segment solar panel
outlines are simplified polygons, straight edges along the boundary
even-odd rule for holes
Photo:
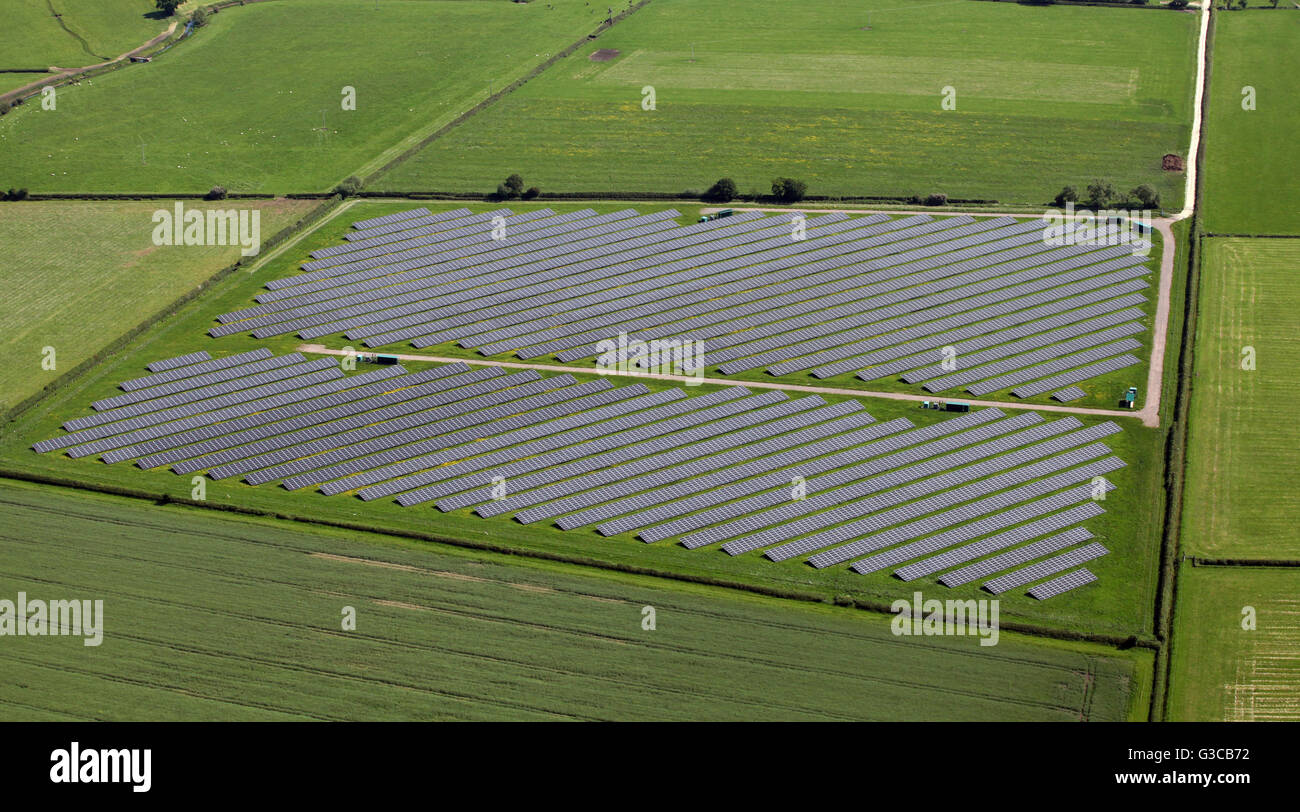
[[[950,587],[959,586],[1006,569],[1028,563],[1036,559],[1091,540],[1094,536],[1084,528],[1076,527],[978,562],[964,566],[943,575],[938,579],[941,584]],[[1095,503],[1086,503],[1065,513],[1070,513],[1091,508],[1100,512]],[[945,561],[940,568],[950,565]]]
[[[162,372],[197,363],[201,361],[210,360],[211,356],[205,351],[197,352],[151,362],[145,366],[152,372]]]
[[[1029,584],[1053,574],[1076,567],[1096,558],[1106,555],[1109,551],[1101,543],[1093,542],[1082,547],[1052,556],[1041,562],[1027,566],[985,582],[984,587],[995,594]]]
[[[1086,392],[1077,386],[1070,386],[1052,394],[1052,398],[1060,402],[1069,402],[1080,399],[1086,396]]]
[[[1085,568],[1080,568],[1044,582],[1028,590],[1028,595],[1038,600],[1044,600],[1093,582],[1097,580],[1095,575]]]

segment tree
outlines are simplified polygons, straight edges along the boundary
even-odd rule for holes
[[[1067,202],[1078,202],[1078,197],[1076,189],[1072,186],[1066,185],[1054,199],[1053,204],[1059,208],[1063,208]]]
[[[1130,191],[1129,195],[1131,200],[1135,201],[1140,204],[1141,208],[1154,210],[1160,208],[1160,197],[1158,193],[1148,185],[1143,184]]]
[[[206,8],[200,7],[194,11],[190,19],[196,29],[197,28],[205,26],[208,22],[209,14]]]
[[[703,199],[714,202],[728,202],[734,199],[737,195],[737,188],[735,182],[729,178],[721,178],[710,187],[703,195]]]
[[[1108,181],[1098,179],[1089,184],[1087,204],[1094,209],[1101,209],[1108,208],[1116,196],[1113,185]]]
[[[943,206],[947,204],[948,198],[946,194],[942,193],[935,193],[927,196],[924,201],[924,205],[929,206]]]
[[[212,187],[205,197],[208,200],[222,200],[227,198],[228,192],[226,188],[218,185],[213,187]]]
[[[807,188],[805,182],[792,178],[775,178],[772,183],[771,189],[773,198],[779,202],[786,203],[797,202],[805,198]]]
[[[166,16],[170,16],[174,15],[176,10],[184,0],[156,0],[155,4],[157,9],[164,12]]]
[[[509,191],[511,197],[520,197],[524,190],[524,183],[523,178],[516,173],[511,175],[505,180],[504,185]]]
[[[540,189],[536,186],[532,186],[523,192],[521,196],[523,200],[530,200],[534,199],[540,195]]]
[[[362,182],[357,176],[350,176],[335,187],[334,192],[344,198],[356,195],[362,189]]]
[[[10,112],[12,108],[11,104],[7,102],[0,102],[0,116],[4,115]]]

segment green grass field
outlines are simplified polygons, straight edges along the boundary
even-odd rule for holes
[[[1006,3],[960,2],[863,3],[840,0],[792,6],[782,0],[655,0],[596,41],[437,141],[375,184],[393,190],[490,191],[509,173],[518,172],[545,191],[674,193],[705,188],[720,176],[734,177],[742,192],[767,192],[772,177],[786,175],[806,180],[811,194],[839,196],[944,193],[957,198],[996,199],[1004,204],[1043,205],[1066,183],[1082,188],[1095,177],[1111,178],[1122,191],[1146,182],[1161,192],[1165,209],[1181,207],[1183,175],[1160,171],[1162,154],[1187,151],[1196,35],[1194,15],[1071,7],[1028,8]],[[941,90],[948,85],[956,90],[956,110],[941,110]],[[588,59],[598,49],[618,50],[618,57],[600,63]],[[654,87],[656,110],[642,110],[644,87]]]
[[[0,69],[61,67],[70,68],[90,65],[113,58],[144,43],[166,29],[169,22],[157,16],[154,0],[52,0],[49,4],[44,0],[1,0],[0,11],[6,23],[0,33]],[[57,19],[51,11],[51,7],[62,16]]]
[[[1292,9],[1215,14],[1213,67],[1210,79],[1208,115],[1206,122],[1204,203],[1206,212],[1205,229],[1216,234],[1300,234],[1300,186],[1294,182],[1300,163],[1290,137],[1300,125],[1300,106],[1295,103],[1293,79],[1300,67],[1300,11]],[[1255,88],[1255,110],[1243,110],[1244,88]]]
[[[493,548],[508,549],[619,568],[638,568],[828,599],[840,594],[871,603],[889,602],[913,590],[884,572],[863,577],[844,568],[814,570],[798,558],[776,564],[754,555],[728,556],[717,549],[689,550],[675,543],[645,544],[626,534],[603,539],[591,529],[565,532],[541,523],[525,526],[506,519],[483,520],[464,510],[430,514],[434,507],[404,508],[389,500],[365,502],[346,496],[328,497],[316,492],[288,492],[278,487],[254,487],[232,479],[209,483],[208,500],[263,511],[448,538]],[[288,274],[311,248],[335,242],[351,221],[411,207],[404,202],[358,202],[250,273],[234,274],[94,371],[38,404],[10,428],[8,441],[0,446],[0,466],[109,487],[126,487],[161,496],[188,498],[190,481],[164,470],[142,471],[131,466],[102,464],[31,452],[30,443],[57,434],[60,422],[86,412],[89,401],[116,393],[116,382],[139,375],[146,362],[200,349],[229,354],[266,346],[277,353],[292,352],[301,342],[292,336],[260,341],[240,334],[215,340],[203,336],[214,315],[244,305],[265,280]],[[1113,475],[1119,489],[1108,496],[1105,515],[1089,521],[1087,526],[1112,552],[1094,566],[1101,581],[1062,600],[1039,602],[1019,593],[1001,595],[1003,616],[1053,627],[1117,635],[1143,635],[1150,631],[1160,533],[1162,496],[1160,473],[1160,431],[1141,428],[1137,420],[1124,420],[1124,431],[1106,442],[1129,466]],[[940,418],[907,402],[865,398],[862,405],[880,420],[906,416],[919,426]],[[943,592],[955,598],[983,597],[977,585]],[[668,385],[645,381],[652,389]],[[705,385],[691,394],[710,391]]]
[[[1287,239],[1207,239],[1199,292],[1200,307],[1191,411],[1183,538],[1183,547],[1195,555],[1222,558],[1294,559],[1300,556],[1300,496],[1290,478],[1300,465],[1290,405],[1300,393],[1292,361],[1300,351],[1294,317],[1300,306],[1300,293],[1295,284],[1295,272],[1300,263],[1300,241]],[[1256,370],[1244,371],[1242,350],[1249,345],[1256,351]]]
[[[477,0],[280,0],[224,10],[194,36],[149,64],[132,66],[60,90],[57,112],[26,104],[0,120],[0,186],[27,186],[34,192],[200,192],[218,184],[240,192],[297,192],[326,190],[350,174],[363,175],[487,96],[489,86],[499,89],[596,27],[598,20],[577,0],[523,4]],[[342,110],[343,87],[356,89],[356,110]]]
[[[1300,721],[1300,662],[1295,655],[1300,642],[1300,572],[1289,569],[1240,568],[1183,566],[1179,577],[1168,718],[1177,721]],[[1243,629],[1244,607],[1255,608],[1255,630]]]
[[[315,532],[207,511],[5,483],[0,491],[7,518],[0,540],[0,591],[7,599],[103,599],[103,644],[94,648],[70,637],[9,639],[0,654],[6,678],[0,690],[0,718],[18,719],[447,719],[916,720],[1123,720],[1141,705],[1146,654],[1003,635],[995,647],[980,647],[974,637],[898,638],[883,616],[625,576],[578,574],[570,568],[506,562],[497,557],[426,551],[333,532]],[[355,608],[355,630],[342,630],[342,612]],[[652,631],[641,625],[645,606],[656,610]]]
[[[0,302],[0,348],[9,360],[0,372],[0,411],[19,403],[241,256],[239,246],[154,246],[152,213],[161,208],[171,211],[172,201],[68,202],[30,202],[0,205],[0,244],[6,247],[0,262],[0,274],[11,293]],[[265,240],[303,216],[316,202],[281,199],[216,203],[185,201],[188,208],[251,208],[261,212],[261,234]],[[42,368],[43,348],[55,347],[55,370]]]

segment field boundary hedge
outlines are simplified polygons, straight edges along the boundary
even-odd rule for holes
[[[1195,567],[1248,568],[1300,568],[1300,560],[1292,559],[1251,559],[1229,558],[1205,558],[1193,556],[1186,559]]]
[[[403,163],[430,144],[484,109],[538,76],[561,59],[566,58],[587,43],[648,4],[652,0],[640,0],[610,19],[600,23],[593,32],[586,35],[545,60],[527,73],[481,101],[363,178],[363,185],[369,185]]]
[[[143,333],[180,310],[212,286],[249,262],[256,261],[266,252],[275,248],[318,220],[341,199],[335,196],[317,206],[295,222],[282,229],[263,243],[257,256],[240,258],[199,283],[146,319],[53,381],[7,410],[0,417],[0,424],[9,424],[43,399],[80,378],[108,357],[118,352]]]

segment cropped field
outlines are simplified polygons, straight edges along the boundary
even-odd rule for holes
[[[145,42],[165,30],[169,22],[158,17],[153,0],[51,0],[5,0],[0,4],[6,23],[0,33],[0,69],[64,67],[80,67],[113,58]],[[51,8],[59,13],[63,24],[52,14]]]
[[[1300,466],[1300,452],[1295,443],[1295,422],[1288,409],[1300,393],[1293,361],[1300,349],[1294,318],[1300,306],[1300,293],[1295,284],[1295,272],[1300,263],[1300,241],[1287,239],[1213,239],[1205,241],[1190,423],[1189,456],[1183,544],[1190,553],[1207,557],[1286,559],[1300,558],[1300,499],[1291,476]],[[1242,369],[1244,347],[1255,348],[1256,370]]]
[[[326,190],[345,177],[400,150],[456,116],[594,28],[597,16],[577,0],[525,4],[442,0],[279,0],[224,10],[194,36],[147,65],[134,65],[61,90],[54,114],[26,104],[0,120],[0,186],[27,186],[34,192],[198,192],[217,184],[241,192]],[[356,89],[356,110],[341,110],[343,87]]]
[[[245,519],[228,518],[200,509],[158,505],[59,490],[2,484],[0,495],[8,519],[0,540],[0,593],[7,598],[104,600],[103,643],[92,648],[71,637],[10,639],[0,652],[7,679],[0,691],[0,719],[403,719],[962,720],[1123,720],[1142,690],[1134,673],[1143,656],[1003,635],[996,647],[982,648],[970,637],[907,639],[892,636],[886,618],[843,609],[796,605],[686,585],[674,586],[636,577],[578,575],[568,567],[508,564],[497,558],[437,553]],[[356,610],[356,630],[342,630],[342,613],[348,605]],[[642,628],[643,606],[655,608],[654,630]]]
[[[240,256],[238,246],[157,247],[152,243],[153,212],[160,208],[172,210],[172,201],[70,202],[28,202],[0,205],[0,244],[6,247],[0,259],[0,275],[10,293],[0,303],[0,347],[9,361],[0,372],[0,412],[25,399]],[[264,240],[287,226],[315,205],[315,201],[264,200],[223,203],[185,202],[187,208],[249,208],[261,211],[261,232]],[[43,347],[55,347],[56,369],[42,369]]]
[[[705,188],[722,175],[734,178],[741,190],[766,193],[773,176],[803,178],[813,194],[837,196],[945,193],[952,197],[994,199],[1007,204],[1043,205],[1066,183],[1082,188],[1095,177],[1109,178],[1124,192],[1143,182],[1159,190],[1166,210],[1181,207],[1183,175],[1160,170],[1163,153],[1187,151],[1196,36],[1195,15],[1076,7],[1027,8],[1016,4],[944,1],[864,4],[847,0],[801,3],[796,11],[782,0],[656,0],[580,51],[440,139],[375,183],[390,190],[490,191],[511,171],[549,191],[674,193]],[[956,89],[956,110],[940,109],[945,86]],[[588,58],[597,49],[618,50],[618,56],[599,63]],[[655,110],[642,110],[643,91],[655,92]]]
[[[883,572],[864,577],[842,568],[815,571],[799,558],[775,563],[750,555],[732,557],[713,549],[691,551],[675,543],[644,544],[627,534],[603,538],[591,530],[565,532],[552,527],[478,518],[463,510],[434,515],[436,509],[404,508],[389,500],[370,501],[254,486],[231,479],[208,483],[207,500],[256,510],[459,540],[474,545],[568,559],[624,569],[633,568],[830,599],[839,594],[876,604],[912,594],[912,588]],[[264,340],[238,335],[215,340],[203,336],[214,315],[243,305],[265,280],[286,274],[314,247],[333,243],[351,221],[410,208],[409,202],[366,202],[353,204],[282,253],[249,272],[232,275],[88,375],[37,404],[15,424],[0,449],[0,467],[111,487],[126,487],[159,496],[189,498],[190,480],[166,471],[142,471],[131,466],[97,464],[56,455],[35,455],[29,444],[56,435],[59,422],[84,413],[88,402],[117,393],[116,382],[140,375],[143,363],[201,349],[224,354],[266,347],[277,353],[291,352],[302,342],[290,336]],[[1088,522],[1089,529],[1112,551],[1094,567],[1101,581],[1066,598],[1038,602],[1022,594],[1002,595],[1003,617],[1059,628],[1126,636],[1146,634],[1150,631],[1161,523],[1162,496],[1159,464],[1161,433],[1125,419],[1123,432],[1107,439],[1107,445],[1129,465],[1112,478],[1119,487],[1107,497],[1106,514]],[[906,402],[865,398],[862,405],[880,421],[904,415],[920,426],[943,417]],[[945,597],[961,598],[986,596],[976,585],[944,591]],[[651,390],[668,385],[646,379]],[[707,393],[714,387],[702,386],[691,394]],[[411,362],[410,370],[426,366]]]
[[[1287,9],[1215,14],[1213,66],[1210,78],[1208,114],[1206,121],[1204,202],[1207,230],[1217,233],[1245,234],[1300,233],[1300,186],[1294,182],[1300,163],[1290,136],[1300,125],[1300,107],[1295,102],[1293,78],[1300,69],[1300,10]],[[1243,110],[1243,90],[1249,86],[1255,89],[1255,110]]]
[[[1300,643],[1300,571],[1288,569],[1241,568],[1184,566],[1180,575],[1173,644],[1168,718],[1179,721],[1300,721],[1300,662],[1295,655]],[[1243,629],[1244,607],[1254,607],[1256,629]]]

